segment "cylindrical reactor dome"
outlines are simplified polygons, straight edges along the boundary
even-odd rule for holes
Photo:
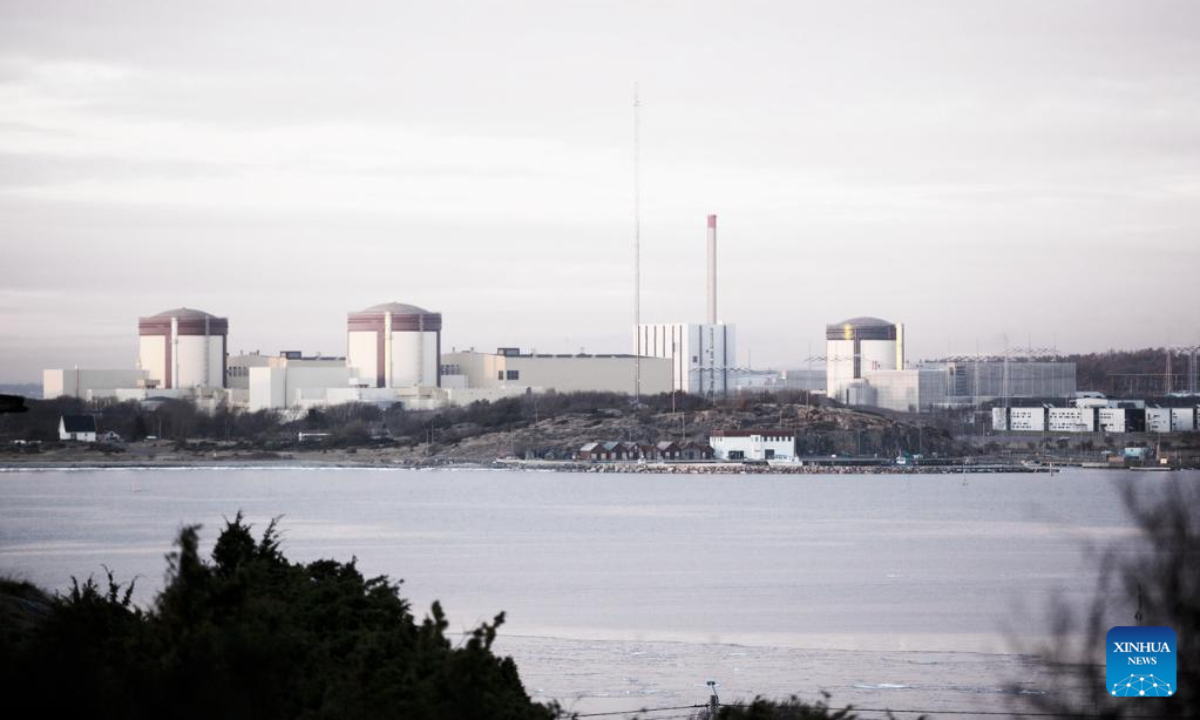
[[[347,363],[355,372],[359,380],[371,386],[392,388],[418,386],[440,386],[440,338],[442,326],[441,315],[413,305],[392,302],[373,306],[348,315]]]
[[[855,317],[839,323],[827,325],[826,372],[827,396],[847,403],[846,392],[853,382],[864,377],[864,373],[875,370],[903,369],[902,326],[875,317]]]
[[[139,318],[139,367],[148,372],[148,380],[160,388],[224,388],[227,350],[228,320],[202,311],[183,307],[166,311],[152,316]]]

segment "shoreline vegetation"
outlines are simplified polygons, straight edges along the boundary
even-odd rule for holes
[[[329,469],[420,470],[503,470],[541,472],[722,475],[768,474],[799,475],[891,474],[897,475],[942,474],[1050,473],[1060,470],[1057,466],[1011,464],[927,465],[826,465],[793,463],[768,465],[762,464],[711,462],[656,462],[616,461],[602,462],[499,459],[491,463],[459,462],[405,462],[334,460],[317,461],[289,456],[272,459],[200,458],[187,460],[127,461],[119,459],[92,459],[64,462],[48,461],[0,462],[0,471],[102,470],[203,469],[253,469],[306,470]]]
[[[825,465],[846,466],[856,472],[918,473],[1028,471],[1027,463],[1056,466],[1101,463],[1128,443],[1160,445],[1177,453],[1194,444],[1193,454],[1200,459],[1200,434],[1170,438],[1024,436],[1016,434],[987,434],[987,412],[910,414],[838,406],[823,398],[796,390],[713,400],[681,393],[648,396],[635,408],[627,396],[611,393],[548,393],[431,411],[353,404],[286,413],[220,407],[208,414],[187,402],[162,399],[144,402],[85,401],[74,398],[27,401],[28,412],[0,415],[0,467],[134,467],[295,465],[321,467],[550,467],[539,463],[556,462],[562,471],[699,473],[730,472],[830,473],[851,471]],[[796,450],[804,465],[721,465],[684,461],[576,462],[579,449],[590,442],[618,441],[643,444],[705,442],[717,430],[778,429],[796,433]],[[57,438],[60,417],[81,414],[95,417],[100,443],[64,443]],[[891,468],[880,467],[901,457],[909,461]]]

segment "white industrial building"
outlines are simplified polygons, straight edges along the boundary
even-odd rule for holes
[[[1072,398],[1076,393],[1076,364],[1071,362],[990,357],[985,359],[951,360],[925,365],[945,367],[947,375],[947,403],[953,406],[970,406],[1005,398]]]
[[[440,349],[442,322],[441,315],[413,305],[392,302],[373,306],[348,315],[347,362],[358,378],[377,388],[434,387],[439,386]]]
[[[994,358],[924,362],[914,367],[905,367],[905,326],[872,317],[857,317],[826,326],[826,392],[828,397],[847,405],[873,406],[903,412],[926,412],[936,408],[969,406],[1000,398],[1067,398],[1074,395],[1076,386],[1075,363]]]
[[[330,387],[344,389],[354,385],[352,372],[343,357],[305,356],[297,351],[286,351],[276,355],[264,355],[257,352],[230,356],[227,362],[227,384],[230,402],[255,411],[265,409],[282,409],[300,405],[303,398],[324,397],[324,388]]]
[[[528,390],[538,392],[552,390],[560,392],[595,391],[634,394],[636,356],[619,354],[607,355],[580,355],[521,353],[519,348],[500,348],[494,353],[468,351],[447,353],[442,358],[442,384],[448,388]],[[644,357],[640,361],[642,393],[651,395],[670,392],[672,387],[671,365],[667,359]]]
[[[671,375],[671,386],[674,390],[699,395],[721,395],[733,389],[736,352],[735,326],[719,323],[693,324],[675,323],[671,324],[642,324],[637,329],[634,345],[634,353],[647,357],[668,359]]]
[[[43,398],[50,399],[63,396],[80,398],[86,400],[116,397],[118,390],[129,388],[145,388],[148,374],[145,370],[127,369],[77,369],[43,369]]]
[[[763,429],[759,430],[722,430],[714,431],[709,440],[716,459],[729,461],[750,460],[769,460],[790,461],[796,458],[794,431],[779,429]]]
[[[212,404],[224,387],[228,321],[199,310],[178,308],[138,319],[138,367],[134,369],[48,369],[43,371],[43,398],[70,396],[89,400],[112,398],[120,401],[155,396],[188,398]]]
[[[676,391],[705,396],[723,395],[734,390],[736,383],[736,335],[734,326],[719,321],[717,298],[717,215],[707,215],[706,306],[707,323],[645,323],[635,326],[632,351],[635,356],[669,359],[671,371],[671,388]]]
[[[454,388],[439,388],[441,316],[412,305],[391,302],[348,315],[346,357],[311,357],[289,350],[277,356],[257,354],[227,355],[228,320],[186,307],[139,319],[138,370],[51,369],[43,371],[43,396],[48,398],[66,395],[88,399],[111,398],[118,400],[185,399],[210,412],[224,403],[256,410],[296,411],[347,402],[400,403],[407,407],[425,409],[485,400],[492,401],[529,391],[527,387],[503,386],[467,388],[465,382]],[[669,370],[664,360],[658,368],[651,362],[644,375],[653,388],[669,389]],[[588,389],[591,375],[611,376],[609,367],[578,365],[575,381]],[[632,387],[633,372],[628,370],[628,387]]]
[[[1037,407],[1018,407],[1009,409],[1008,425],[1010,430],[1020,432],[1040,432],[1046,430],[1046,408],[1039,406]]]
[[[1056,407],[1038,406],[1005,408],[999,407],[992,409],[992,426],[994,431],[1076,433],[1098,432],[1111,433],[1126,433],[1135,432],[1166,433],[1195,432],[1198,428],[1197,421],[1200,408],[1190,407],[1144,407],[1144,401],[1099,399],[1106,404],[1099,406],[1095,405],[1096,398],[1082,398],[1072,407]]]
[[[348,368],[347,359],[343,357],[312,355],[308,356],[298,351],[282,351],[276,356],[255,352],[228,356],[226,367],[226,387],[232,390],[248,390],[250,383],[250,370],[256,367],[289,368]]]
[[[1147,432],[1170,432],[1171,422],[1171,413],[1169,408],[1145,408],[1145,423]]]
[[[944,405],[946,400],[946,375],[943,369],[919,367],[908,369],[871,370],[865,373],[865,384],[851,385],[861,396],[865,393],[869,402],[855,403],[869,405],[900,412],[926,412]]]
[[[1111,433],[1121,433],[1133,431],[1132,423],[1130,421],[1129,412],[1123,408],[1097,408],[1097,424],[1100,430]]]
[[[1094,432],[1096,428],[1096,413],[1094,408],[1082,407],[1051,407],[1048,411],[1048,419],[1047,424],[1050,431],[1055,432]]]
[[[153,316],[139,318],[139,368],[147,372],[147,386],[168,389],[197,388],[224,388],[227,347],[228,321],[203,311],[183,307],[163,312]]]
[[[899,370],[904,368],[904,349],[903,326],[873,317],[857,317],[826,326],[826,392],[828,397],[848,405],[875,405],[877,401],[867,375],[873,371]]]
[[[818,392],[826,392],[826,371],[822,369],[794,369],[782,371],[781,382],[784,388],[791,390],[800,390]]]

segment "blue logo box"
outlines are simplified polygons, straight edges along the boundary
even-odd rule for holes
[[[1128,626],[1119,626],[1111,629],[1106,635],[1106,673],[1107,689],[1110,695],[1121,697],[1170,697],[1177,691],[1176,680],[1177,676],[1176,667],[1177,643],[1176,633],[1171,628],[1159,626],[1134,627]]]

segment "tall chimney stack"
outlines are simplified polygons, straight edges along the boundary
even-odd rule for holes
[[[717,264],[716,229],[717,217],[714,213],[707,216],[707,321],[709,325],[717,323]]]

